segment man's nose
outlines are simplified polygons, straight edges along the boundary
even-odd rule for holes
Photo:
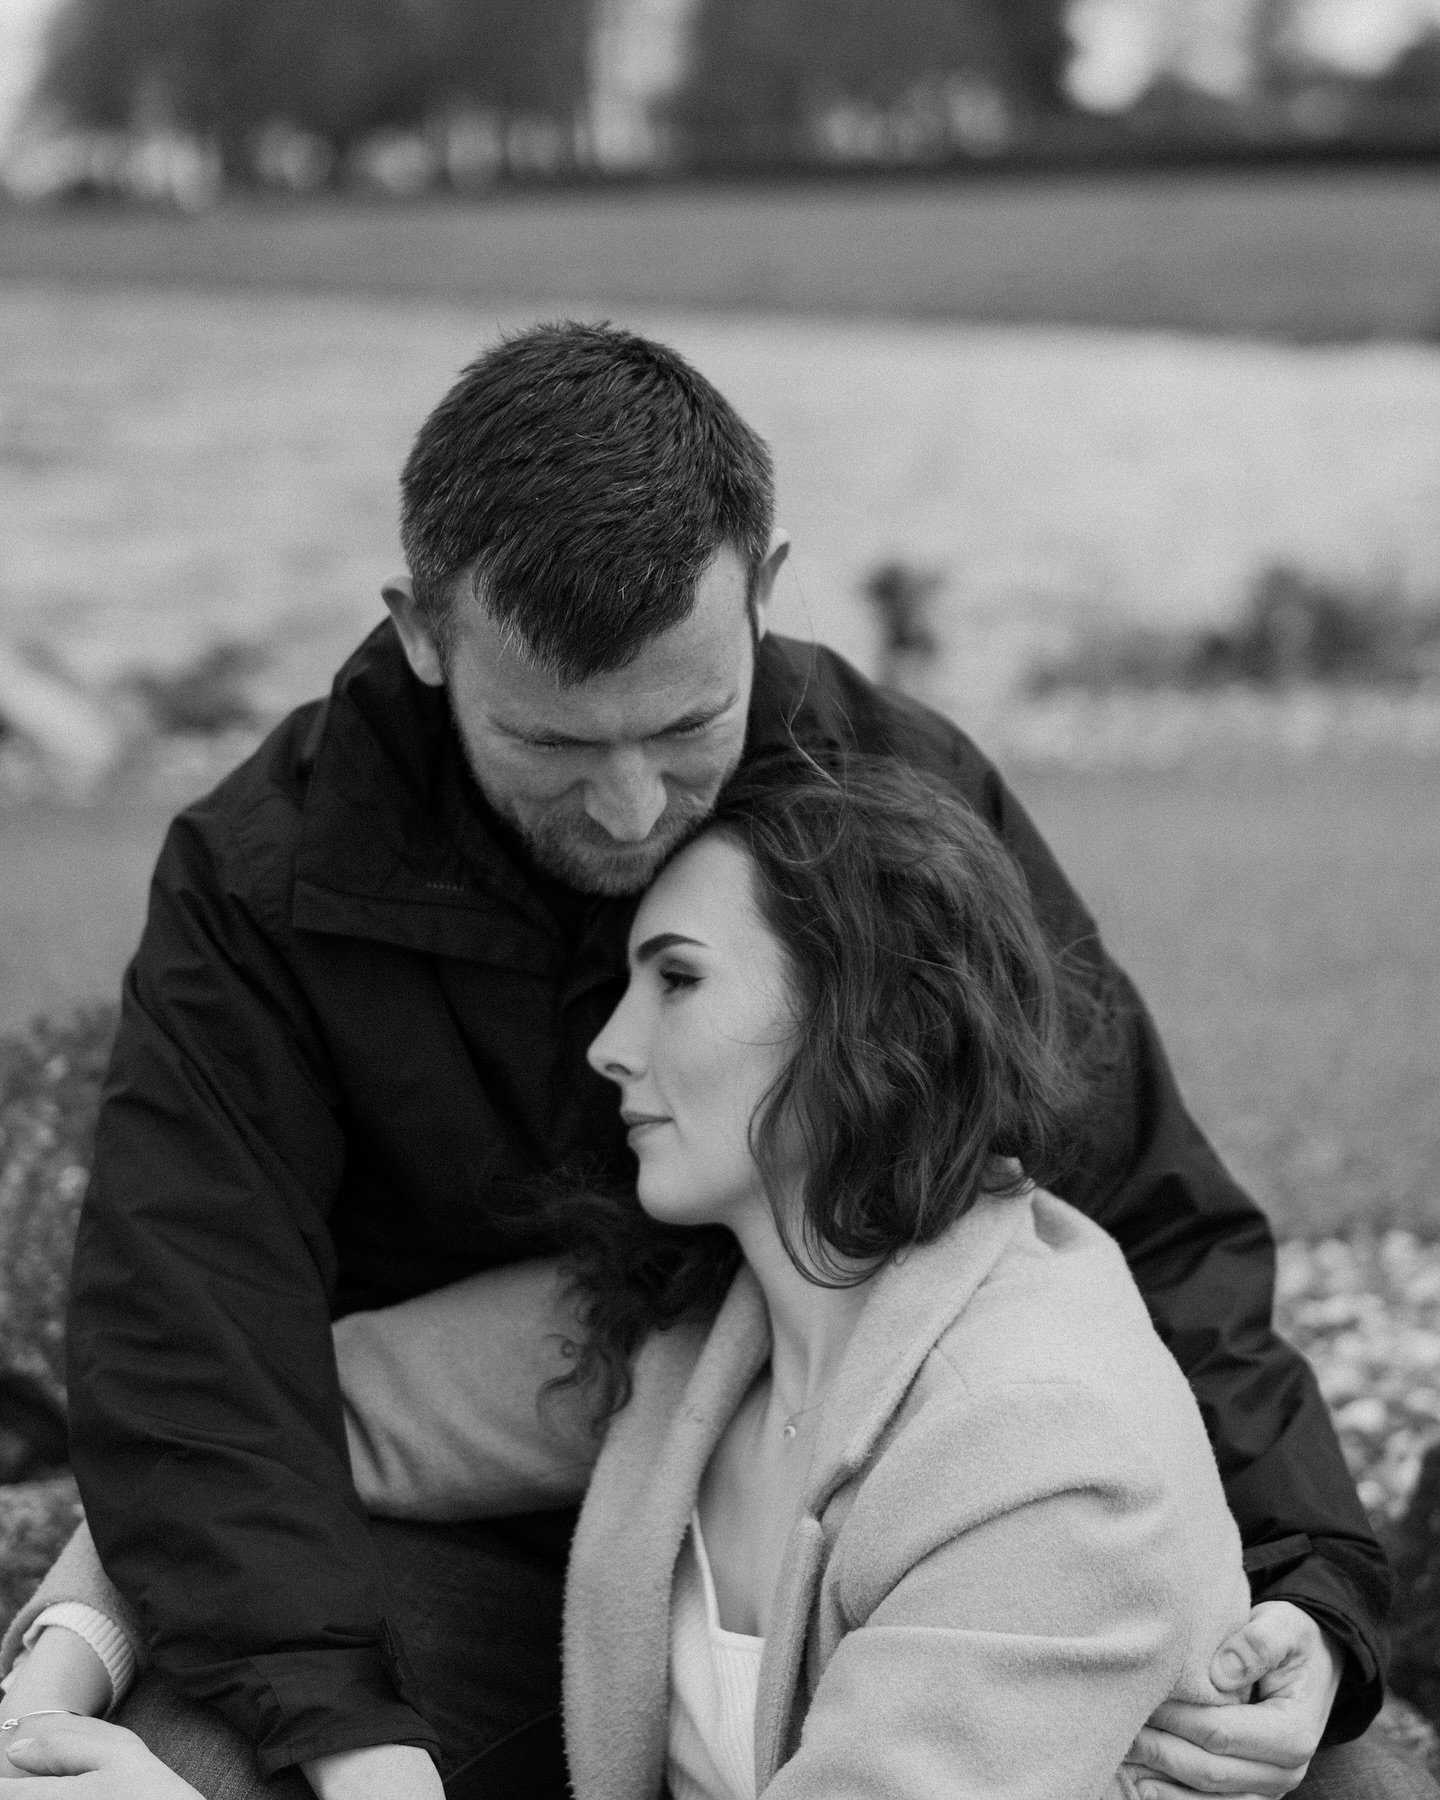
[[[650,763],[643,748],[637,746],[610,750],[601,768],[584,783],[584,802],[587,815],[604,829],[612,839],[622,842],[640,842],[646,838],[665,810],[667,796],[662,775]]]

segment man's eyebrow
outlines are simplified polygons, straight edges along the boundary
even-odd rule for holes
[[[520,741],[552,743],[581,748],[604,747],[603,741],[574,736],[559,728],[523,727],[499,717],[492,722],[502,734]],[[720,717],[735,705],[738,695],[737,689],[717,703],[697,708],[668,722],[651,736],[660,737],[675,732],[707,724]]]
[[[667,724],[658,735],[663,735],[668,732],[710,722],[734,706],[738,698],[738,690],[732,690],[722,699],[716,702],[699,706]]]
[[[663,932],[650,937],[637,947],[633,955],[633,960],[636,966],[642,966],[664,951],[677,945],[691,945],[702,948],[706,947],[701,941],[673,932]]]

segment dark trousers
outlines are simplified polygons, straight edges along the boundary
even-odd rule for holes
[[[391,1619],[401,1636],[421,1692],[423,1711],[442,1741],[442,1768],[449,1800],[568,1800],[560,1724],[560,1639],[564,1565],[573,1516],[557,1514],[499,1524],[420,1526],[381,1520],[372,1522],[391,1593]],[[264,1781],[248,1744],[211,1709],[181,1699],[165,1677],[150,1673],[139,1682],[118,1716],[208,1800],[314,1800],[308,1784],[297,1770]],[[1292,1800],[1440,1800],[1440,1787],[1373,1734],[1320,1754]]]

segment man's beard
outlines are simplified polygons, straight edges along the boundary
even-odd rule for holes
[[[661,817],[644,840],[630,845],[619,842],[583,812],[562,818],[543,812],[531,818],[515,806],[489,801],[518,835],[538,868],[580,892],[611,896],[635,895],[647,887],[669,857],[700,830],[713,808],[714,795],[689,794],[671,799]]]
[[[719,792],[739,764],[739,753],[710,791],[683,790],[668,793],[666,809],[645,839],[635,844],[620,843],[582,810],[558,817],[554,809],[537,805],[533,813],[491,792],[463,733],[457,727],[457,734],[476,783],[489,806],[516,833],[536,867],[579,892],[615,897],[636,894],[647,888],[665,861],[701,829],[712,811]]]

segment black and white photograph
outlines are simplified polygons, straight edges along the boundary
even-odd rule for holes
[[[25,1800],[1440,1800],[1440,0],[0,0],[0,1785]]]

